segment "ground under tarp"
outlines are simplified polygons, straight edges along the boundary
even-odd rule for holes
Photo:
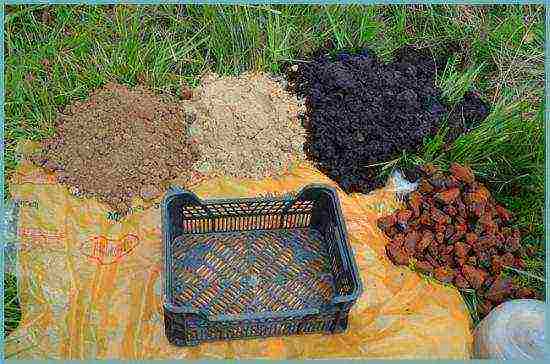
[[[457,290],[427,280],[406,268],[393,266],[383,251],[387,240],[376,225],[376,219],[398,207],[391,185],[367,195],[347,195],[338,190],[344,216],[365,291],[350,313],[348,331],[337,335],[312,335],[209,343],[190,348],[181,348],[170,345],[164,335],[162,307],[162,248],[160,214],[158,206],[136,201],[131,215],[119,221],[105,206],[93,200],[76,198],[42,170],[24,160],[12,179],[10,188],[14,199],[34,203],[21,203],[19,229],[21,244],[19,255],[20,290],[23,319],[18,329],[7,339],[5,353],[15,359],[194,359],[209,358],[226,359],[249,358],[292,359],[323,358],[403,358],[468,359],[472,348],[471,322],[465,305]],[[295,191],[310,183],[336,184],[308,165],[301,165],[281,177],[258,182],[217,179],[204,181],[190,188],[202,198],[229,197],[251,197]],[[91,242],[98,237],[106,238],[118,254],[93,255]],[[128,249],[121,253],[115,246],[125,243]]]

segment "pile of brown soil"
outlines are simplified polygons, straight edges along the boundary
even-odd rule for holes
[[[405,208],[379,220],[378,225],[392,241],[386,246],[386,253],[393,263],[399,265],[408,265],[412,262],[416,270],[426,274],[431,274],[436,279],[445,283],[452,283],[461,290],[474,290],[482,300],[478,309],[483,317],[495,306],[511,298],[532,298],[536,295],[534,291],[516,286],[512,280],[501,275],[505,266],[520,269],[525,267],[521,256],[530,255],[531,251],[521,246],[519,230],[511,228],[512,214],[496,203],[486,188],[475,180],[472,172],[469,168],[454,163],[446,173],[432,165],[421,167],[418,172],[421,177],[418,190],[408,195]]]
[[[175,178],[188,175],[193,163],[198,159],[198,153],[186,137],[187,123],[184,109],[173,102],[168,102],[141,87],[131,90],[124,86],[115,84],[109,84],[93,93],[87,101],[76,103],[69,107],[56,121],[56,132],[54,136],[43,143],[42,153],[33,157],[34,161],[50,170],[55,171],[59,181],[71,187],[86,197],[95,197],[111,206],[114,210],[123,213],[129,209],[133,198],[140,196],[146,201],[162,194],[165,183]]]
[[[202,78],[200,86],[193,93],[192,100],[184,103],[190,113],[194,113],[195,117],[190,127],[190,133],[195,140],[201,156],[195,167],[199,172],[213,176],[225,175],[240,178],[261,179],[268,176],[279,174],[288,168],[294,162],[305,159],[303,152],[303,144],[305,140],[305,132],[299,120],[299,114],[305,111],[305,106],[295,97],[285,91],[281,84],[266,74],[258,73],[246,73],[236,77],[221,77],[214,74],[207,74]]]

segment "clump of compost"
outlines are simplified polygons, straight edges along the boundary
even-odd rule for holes
[[[403,151],[415,152],[422,146],[424,139],[437,133],[446,115],[448,120],[450,141],[486,117],[489,108],[471,91],[454,109],[443,103],[441,91],[435,85],[436,73],[443,61],[434,59],[428,52],[406,47],[399,51],[392,63],[382,63],[369,49],[357,54],[340,53],[335,59],[326,55],[320,55],[296,66],[289,74],[292,88],[301,96],[306,97],[307,115],[305,122],[308,137],[304,148],[308,158],[315,162],[318,168],[336,182],[347,192],[367,192],[382,185],[384,181],[378,177],[382,164],[400,157]]]
[[[286,169],[294,162],[305,159],[303,152],[303,144],[305,140],[305,131],[297,116],[306,109],[299,100],[285,91],[280,83],[265,74],[259,73],[246,73],[236,77],[223,77],[213,74],[207,74],[202,78],[200,86],[194,91],[192,100],[185,103],[188,108],[195,116],[189,130],[191,135],[196,142],[201,156],[195,167],[200,172],[211,176],[222,175],[240,178],[260,179],[269,176],[278,174]]]
[[[521,257],[532,255],[529,249],[521,246],[519,230],[512,228],[512,214],[496,203],[485,186],[475,181],[472,171],[467,167],[452,163],[448,174],[430,164],[419,169],[420,180],[418,190],[408,195],[405,207],[391,215],[378,220],[378,225],[390,239],[390,243],[386,246],[386,253],[393,263],[399,265],[409,265],[412,260],[416,269],[422,273],[431,275],[441,282],[454,284],[459,290],[474,290],[480,301],[477,310],[483,317],[494,307],[509,299],[516,298],[533,298],[537,295],[533,290],[519,287],[503,274],[506,268],[523,269],[525,264]]]
[[[110,83],[93,93],[87,101],[75,103],[66,109],[56,122],[56,132],[53,137],[44,141],[41,154],[33,157],[35,162],[55,172],[59,181],[69,186],[79,194],[88,197],[94,197],[110,206],[116,211],[123,213],[129,209],[132,199],[139,196],[146,200],[159,196],[163,192],[164,184],[177,177],[188,176],[191,167],[198,157],[197,151],[189,141],[186,134],[187,128],[185,110],[175,103],[164,100],[142,87],[137,87],[131,90],[122,85]]]

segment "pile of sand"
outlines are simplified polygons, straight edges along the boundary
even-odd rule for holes
[[[306,110],[296,97],[286,92],[281,85],[268,75],[256,73],[247,73],[237,77],[220,77],[210,73],[203,77],[200,86],[194,93],[192,100],[185,103],[188,112],[196,115],[189,129],[191,137],[197,142],[200,157],[195,167],[198,171],[212,175],[223,175],[241,178],[261,179],[267,176],[278,174],[286,169],[294,162],[305,159],[303,152],[303,145],[306,133],[297,117]]]

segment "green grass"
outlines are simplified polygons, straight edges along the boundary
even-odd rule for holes
[[[21,313],[19,303],[17,288],[17,280],[16,276],[12,274],[6,273],[4,276],[4,316],[5,320],[4,325],[4,334],[6,338],[13,330],[17,328],[21,318]]]
[[[427,161],[447,165],[452,161],[466,162],[472,166],[477,176],[489,185],[497,200],[513,211],[524,236],[523,242],[537,247],[538,256],[528,261],[528,274],[510,273],[523,284],[536,288],[542,293],[545,286],[531,275],[544,277],[544,230],[542,221],[544,181],[543,111],[544,53],[544,8],[540,6],[353,6],[126,6],[8,6],[5,24],[5,75],[6,89],[5,156],[7,177],[17,166],[16,141],[23,139],[40,140],[52,133],[55,116],[67,104],[84,98],[94,89],[108,81],[116,81],[130,85],[141,82],[158,91],[179,95],[181,84],[196,85],[201,72],[210,70],[223,74],[235,74],[252,69],[280,73],[285,62],[303,59],[309,53],[327,45],[339,49],[369,47],[385,59],[391,59],[393,51],[405,44],[432,47],[436,54],[454,48],[457,52],[437,80],[451,100],[456,101],[469,88],[476,88],[493,106],[492,115],[478,128],[447,147],[438,136],[426,141],[424,148],[415,155],[406,156],[398,163],[421,163]]]

